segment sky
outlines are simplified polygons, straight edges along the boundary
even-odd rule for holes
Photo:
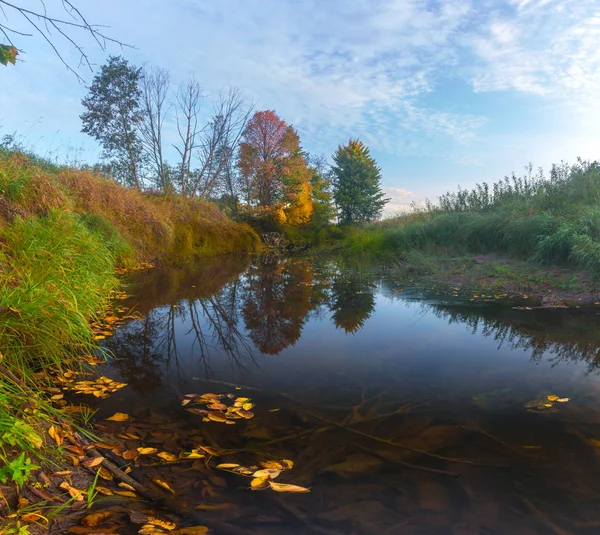
[[[193,75],[201,84],[205,92],[204,109],[208,118],[216,95],[226,86],[239,87],[257,110],[272,109],[298,130],[303,147],[311,153],[329,155],[351,138],[359,138],[369,146],[382,171],[382,186],[390,199],[387,215],[406,209],[412,201],[434,200],[445,191],[498,179],[514,171],[520,175],[528,163],[548,169],[552,162],[600,159],[600,2],[596,0],[168,0],[73,0],[89,22],[108,26],[104,32],[136,48],[109,47],[104,51],[83,33],[70,33],[84,47],[96,69],[112,54],[122,54],[135,65],[151,64],[170,70],[173,88]],[[0,134],[13,133],[28,146],[48,157],[96,161],[101,151],[95,141],[80,132],[81,101],[94,74],[82,66],[78,71],[86,82],[78,82],[42,38],[14,35],[14,43],[23,50],[18,65],[0,68]],[[0,23],[21,31],[32,31],[25,20],[6,7]],[[76,67],[80,58],[68,42],[54,34],[56,45],[69,63]],[[44,0],[47,12],[65,18],[61,0]],[[38,10],[43,7],[39,0],[18,0],[19,5]],[[175,131],[170,124],[167,134],[174,140]]]

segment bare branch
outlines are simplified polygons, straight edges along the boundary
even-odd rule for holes
[[[173,145],[180,155],[181,159],[179,167],[180,175],[180,188],[183,195],[190,193],[191,164],[193,155],[197,146],[196,139],[201,132],[198,128],[198,120],[203,92],[198,82],[192,76],[187,83],[181,84],[176,95],[176,120],[177,130],[182,144],[181,147]]]
[[[252,107],[245,108],[242,93],[238,88],[232,87],[222,91],[219,97],[219,101],[215,104],[212,118],[205,129],[199,158],[202,163],[203,173],[196,177],[193,189],[192,195],[198,194],[203,197],[212,194],[217,184],[225,178],[225,171],[231,163],[234,153],[251,114]]]
[[[5,8],[9,8],[23,17],[50,46],[54,52],[67,69],[75,75],[79,81],[83,81],[82,77],[71,67],[59,51],[58,46],[52,39],[52,29],[56,30],[78,53],[80,57],[78,68],[82,65],[86,65],[91,71],[92,67],[88,57],[83,48],[67,31],[71,30],[81,30],[90,35],[102,50],[106,49],[107,43],[117,44],[121,47],[135,48],[118,40],[105,35],[101,30],[104,26],[90,24],[80,10],[74,6],[70,0],[61,0],[62,8],[72,20],[66,20],[52,16],[48,12],[44,1],[40,0],[43,9],[36,11],[18,6],[6,0],[0,0],[0,8],[6,20],[8,19]],[[31,37],[34,35],[12,29],[0,24],[0,30],[8,40],[7,30],[23,36]]]

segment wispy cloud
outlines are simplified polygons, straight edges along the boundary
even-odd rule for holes
[[[587,106],[600,104],[600,4],[595,0],[511,0],[508,8],[493,16],[480,34],[473,37],[471,42],[472,48],[478,60],[473,67],[473,86],[478,91],[515,90]]]

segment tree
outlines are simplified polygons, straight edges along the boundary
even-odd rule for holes
[[[367,222],[377,219],[389,199],[385,199],[380,187],[381,173],[375,161],[370,155],[369,149],[361,141],[350,139],[346,146],[339,146],[333,157],[334,163],[332,170],[335,203],[338,209],[338,219],[340,223],[347,224]]]
[[[67,16],[66,20],[57,14],[52,14],[53,4],[48,5],[42,0],[40,10],[29,9],[4,0],[0,0],[0,11],[8,23],[10,13],[24,22],[25,27],[10,25],[0,21],[0,35],[4,36],[8,44],[0,44],[0,64],[6,65],[10,62],[15,65],[16,57],[20,51],[13,43],[11,36],[32,37],[33,34],[27,32],[31,28],[46,41],[63,64],[70,71],[82,82],[83,78],[76,71],[64,58],[59,49],[62,47],[59,40],[63,39],[63,44],[76,50],[80,57],[78,66],[85,65],[92,71],[92,66],[82,45],[77,42],[77,34],[88,34],[103,51],[109,42],[123,47],[127,45],[106,35],[102,26],[91,24],[78,8],[69,0],[58,0],[54,2]]]
[[[168,191],[170,184],[170,174],[168,165],[164,157],[163,142],[163,125],[170,106],[166,100],[168,95],[170,82],[168,71],[160,68],[152,67],[143,69],[141,78],[142,94],[142,103],[143,117],[139,127],[142,145],[146,158],[155,173],[154,182],[164,192]]]
[[[312,191],[311,197],[313,208],[312,222],[317,226],[321,226],[329,223],[335,218],[335,208],[333,204],[333,198],[331,190],[332,185],[332,181],[329,175],[328,165],[326,159],[323,155],[317,156],[307,155],[307,159],[311,175],[310,182]]]
[[[252,109],[245,106],[241,91],[235,87],[221,92],[213,110],[213,115],[203,127],[199,128],[199,117],[203,94],[199,83],[192,78],[180,87],[176,97],[176,122],[181,144],[174,146],[180,156],[179,171],[179,188],[182,195],[208,197],[214,194],[217,189],[227,187],[228,180],[232,180],[229,167],[235,152],[233,147],[237,146],[248,121]],[[192,168],[193,161],[200,163],[198,167]]]
[[[102,66],[100,71],[94,78],[88,94],[81,102],[87,110],[80,116],[83,122],[82,132],[87,133],[100,142],[104,150],[103,157],[109,161],[116,179],[128,185],[141,189],[141,169],[143,146],[137,130],[143,118],[143,113],[140,107],[141,91],[139,85],[142,70],[130,65],[127,60],[119,56],[110,56],[107,64]]]
[[[312,213],[310,175],[298,135],[295,129],[284,121],[272,110],[255,112],[243,133],[239,151],[238,167],[245,186],[247,199],[250,204],[269,209],[278,214],[278,221],[294,224],[307,223]]]

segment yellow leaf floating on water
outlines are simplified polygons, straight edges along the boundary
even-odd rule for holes
[[[158,451],[157,448],[149,447],[138,447],[137,450],[140,454],[145,455],[147,455],[155,453]]]
[[[223,463],[216,466],[217,469],[221,469],[225,470],[239,467],[241,466],[239,464],[231,463]]]
[[[205,456],[204,454],[200,453],[196,450],[192,450],[190,453],[186,454],[186,457],[189,458],[198,458],[196,459],[204,458]]]
[[[265,476],[261,477],[257,477],[251,480],[251,488],[253,491],[262,490],[269,488],[269,484],[270,480],[269,476]]]
[[[112,417],[107,418],[107,420],[112,421],[121,422],[126,421],[129,419],[129,415],[125,413],[118,412],[111,416]]]
[[[210,411],[207,416],[210,420],[217,422],[226,422],[227,418],[225,414],[220,411]]]
[[[298,493],[306,493],[310,492],[310,489],[303,487],[295,485],[288,484],[278,483],[271,481],[269,481],[269,485],[271,489],[277,492]]]
[[[521,447],[524,449],[537,450],[542,449],[542,447],[541,446],[531,445],[522,445]]]
[[[176,455],[168,452],[158,452],[157,456],[167,461],[172,462],[176,461],[180,458]]]
[[[559,398],[559,396],[555,395],[548,395],[547,398],[548,400],[553,402],[558,400]]]
[[[253,473],[253,477],[257,478],[268,477],[272,479],[276,478],[280,475],[281,471],[281,470],[269,468],[265,469],[259,470]]]
[[[561,403],[565,403],[570,401],[570,398],[558,398],[556,401],[556,402]]]

